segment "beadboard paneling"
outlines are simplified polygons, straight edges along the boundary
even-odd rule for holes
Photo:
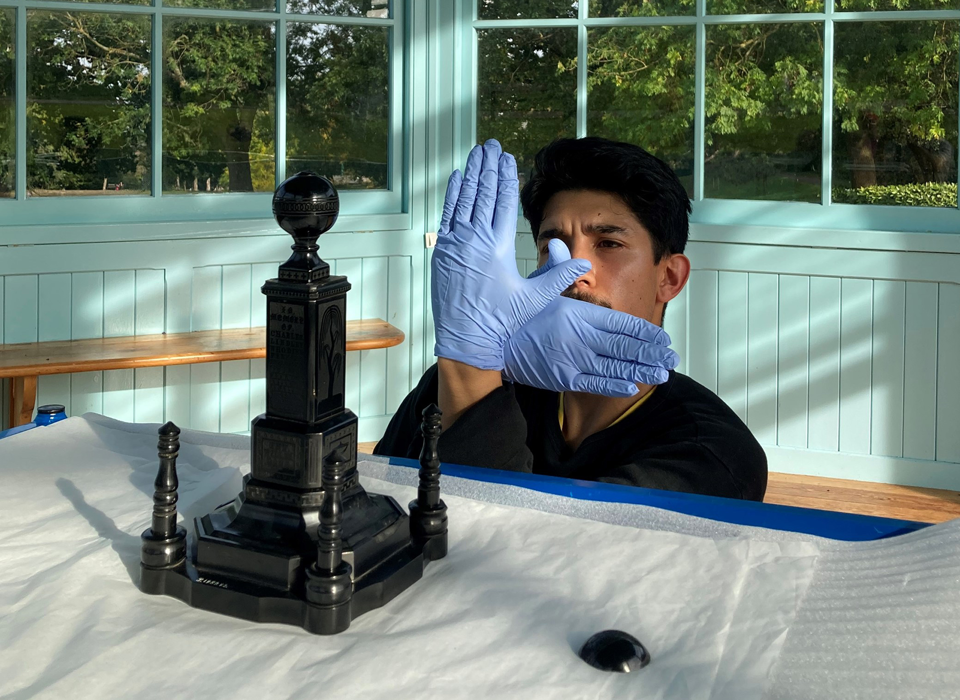
[[[0,267],[0,341],[25,342],[256,326],[265,324],[266,302],[260,288],[289,253],[289,238],[273,236],[262,239],[245,239],[241,247],[229,239],[131,244],[83,244],[50,265],[50,260],[27,249],[12,249],[24,259]],[[334,274],[348,274],[352,287],[347,300],[348,320],[374,316],[386,319],[405,332],[407,340],[395,348],[348,353],[347,405],[360,417],[361,439],[377,440],[393,412],[419,377],[423,367],[422,311],[424,275],[422,241],[401,235],[358,234],[326,237],[324,252]],[[171,419],[181,427],[222,432],[247,432],[251,419],[265,410],[265,361],[253,360],[40,377],[37,403],[64,403],[70,416],[92,411],[127,421],[159,423]],[[157,267],[102,269],[98,266],[131,259],[150,259]],[[377,255],[352,256],[358,245],[351,241],[365,240],[364,248],[378,251]],[[12,274],[9,268],[29,270],[32,265],[49,269],[39,274]],[[7,401],[1,401],[3,426],[9,422]]]

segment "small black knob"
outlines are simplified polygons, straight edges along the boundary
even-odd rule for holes
[[[618,630],[604,630],[593,635],[584,643],[579,652],[579,656],[590,665],[601,670],[616,672],[631,672],[639,670],[646,666],[650,661],[650,655],[643,645],[633,636]]]

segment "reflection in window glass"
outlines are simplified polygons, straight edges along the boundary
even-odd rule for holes
[[[14,197],[15,169],[15,31],[15,14],[13,9],[0,9],[0,197]]]
[[[704,196],[711,198],[819,202],[821,194],[822,146],[822,24],[785,24],[724,25],[708,27],[707,38]]]
[[[574,18],[578,17],[578,0],[476,0],[478,18],[482,20],[501,19],[529,19],[534,18],[541,19]]]
[[[173,18],[164,20],[163,133],[163,188],[165,192],[228,192],[273,191],[275,183],[274,155],[275,33],[273,23],[199,19]]]
[[[286,171],[289,175],[301,170],[309,170],[328,177],[341,189],[388,188],[389,98],[389,32],[388,28],[304,23],[288,23],[287,86],[287,152]]]
[[[590,17],[628,17],[651,16],[676,16],[693,15],[696,11],[696,0],[590,0],[588,8]]]
[[[149,192],[151,155],[150,132],[150,21],[148,17],[81,12],[34,12],[27,14],[27,188],[30,196],[60,195],[143,194]]]
[[[538,150],[556,138],[576,136],[576,74],[577,30],[573,28],[482,30],[478,32],[478,137],[481,142],[489,138],[498,138],[505,150],[516,156],[521,183],[525,182]]]
[[[836,0],[836,10],[841,11],[893,11],[902,10],[906,11],[913,10],[947,10],[960,8],[960,0]]]
[[[391,0],[287,0],[287,12],[296,13],[338,16],[348,16],[386,19],[392,16]]]
[[[206,8],[230,10],[273,11],[277,8],[275,0],[163,0],[164,6],[200,8]]]
[[[833,162],[833,200],[838,202],[951,207],[957,206],[958,50],[960,21],[933,21],[846,23],[838,24],[835,31]]]
[[[706,8],[709,15],[737,14],[803,13],[808,12],[824,12],[824,0],[707,0]]]
[[[695,83],[695,27],[676,27],[622,28],[591,30],[588,35],[588,101],[587,134],[638,144],[666,162],[675,170],[688,192],[692,193]]]

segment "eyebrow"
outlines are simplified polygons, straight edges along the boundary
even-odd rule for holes
[[[583,227],[583,231],[590,234],[609,235],[619,235],[624,236],[629,232],[623,227],[611,224],[589,224]],[[545,230],[541,230],[537,236],[537,240],[543,240],[555,238],[563,234],[559,229],[552,228]]]

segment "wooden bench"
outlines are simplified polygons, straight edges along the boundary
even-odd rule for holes
[[[0,345],[0,378],[10,378],[11,428],[31,421],[36,402],[38,376],[83,372],[264,358],[266,354],[265,326],[246,329],[218,330],[171,334],[147,335]],[[386,348],[398,345],[404,340],[404,333],[380,318],[346,322],[346,351]]]

